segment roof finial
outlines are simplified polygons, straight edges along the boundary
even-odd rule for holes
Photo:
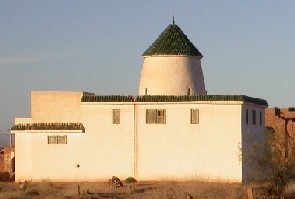
[[[173,16],[173,25],[175,25],[174,14]]]

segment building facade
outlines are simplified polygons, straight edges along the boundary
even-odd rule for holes
[[[247,169],[241,158],[242,149],[247,149],[264,130],[264,101],[253,102],[241,96],[207,96],[207,100],[193,99],[197,96],[187,97],[185,101],[175,100],[180,97],[175,95],[174,99],[167,99],[163,102],[160,98],[151,100],[151,96],[134,98],[118,96],[112,96],[92,96],[87,93],[79,92],[47,92],[41,91],[31,93],[31,118],[16,118],[16,124],[12,129],[12,133],[15,133],[16,173],[16,181],[30,180],[37,181],[48,179],[55,181],[94,181],[105,180],[114,175],[124,178],[131,176],[139,180],[185,180],[192,179],[242,181],[247,175]],[[119,98],[124,98],[123,103]],[[108,98],[109,102],[104,101]]]
[[[39,181],[48,179],[54,181],[104,181],[115,175],[121,178],[134,177],[138,180],[209,180],[241,182],[250,178],[254,173],[244,160],[257,140],[262,139],[265,125],[264,111],[268,104],[265,100],[243,96],[207,95],[201,64],[202,55],[173,21],[143,55],[144,59],[139,87],[138,96],[97,96],[91,93],[81,92],[35,91],[31,92],[31,118],[16,118],[15,123],[10,132],[15,134],[16,171],[15,176],[16,181],[32,180]]]

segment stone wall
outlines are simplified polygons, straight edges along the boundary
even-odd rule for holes
[[[293,151],[292,146],[293,144],[294,146],[295,130],[295,112],[294,108],[267,108],[265,111],[265,122],[266,126],[273,128],[277,142],[284,142],[280,145],[284,147],[282,150],[285,151],[285,156],[286,158],[291,155],[289,152]]]

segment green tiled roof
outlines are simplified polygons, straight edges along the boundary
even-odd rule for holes
[[[81,100],[83,102],[184,102],[205,101],[242,101],[264,106],[268,106],[268,102],[267,101],[263,99],[250,97],[245,95],[153,95],[131,96],[98,96],[94,95],[92,96],[82,97]]]
[[[160,35],[154,42],[143,54],[143,56],[162,55],[181,55],[198,56],[202,56],[202,55],[199,51],[187,37],[183,32],[177,25],[173,23],[168,26]]]
[[[22,124],[17,124],[11,127],[11,130],[82,130],[82,132],[85,132],[85,129],[82,123],[25,123],[27,124],[20,123]]]
[[[263,99],[250,97],[245,95],[181,95],[183,96],[179,95],[178,96],[174,95],[169,96],[165,95],[141,95],[143,96],[139,96],[136,98],[136,102],[183,102],[204,101],[242,101],[264,106],[268,106],[268,102],[267,101]]]

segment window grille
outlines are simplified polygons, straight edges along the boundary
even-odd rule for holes
[[[191,109],[191,124],[199,124],[199,109]]]
[[[118,109],[113,109],[113,124],[120,124],[120,110]]]
[[[252,110],[252,124],[255,125],[256,125],[256,110]]]
[[[248,109],[246,109],[246,124],[249,124],[249,116]]]
[[[48,144],[57,144],[57,136],[48,136]]]
[[[65,135],[63,136],[48,136],[48,144],[67,144],[67,136]]]
[[[166,122],[166,110],[164,109],[147,109],[146,112],[146,123],[149,124],[153,124],[157,123],[160,124],[165,124]]]

